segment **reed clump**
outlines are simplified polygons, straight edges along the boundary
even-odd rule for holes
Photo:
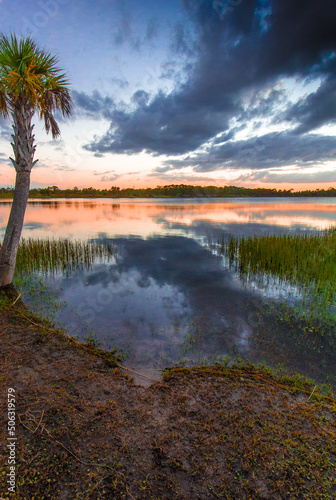
[[[40,272],[46,275],[54,275],[59,272],[66,274],[78,269],[90,269],[95,262],[105,262],[110,260],[117,255],[116,246],[109,240],[100,241],[94,240],[72,240],[62,238],[56,239],[49,238],[43,239],[29,239],[22,239],[20,243],[17,256],[16,269],[16,274],[29,274],[35,272]]]
[[[335,302],[336,290],[336,228],[332,228],[326,231],[311,235],[271,235],[243,238],[230,238],[227,242],[221,241],[221,253],[227,255],[231,264],[245,277],[264,275],[270,275],[300,287],[309,287],[316,294],[323,296],[324,300],[331,304]]]

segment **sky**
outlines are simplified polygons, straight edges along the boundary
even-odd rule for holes
[[[229,185],[297,190],[336,187],[336,0],[168,0],[164,2],[149,0],[32,0],[0,0],[0,31],[5,34],[14,32],[19,36],[32,36],[38,44],[57,56],[70,81],[73,109],[71,118],[58,117],[62,135],[57,141],[47,135],[38,117],[34,118],[37,149],[35,158],[39,160],[32,172],[32,187],[55,185],[63,188],[92,186],[103,190],[112,187],[153,187],[166,184]],[[16,174],[8,158],[12,153],[10,144],[12,131],[10,120],[0,119],[0,186],[13,186]]]

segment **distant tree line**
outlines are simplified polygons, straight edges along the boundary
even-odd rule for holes
[[[296,193],[293,189],[286,190],[282,190],[263,188],[247,188],[235,186],[226,186],[222,187],[214,186],[196,186],[180,184],[170,184],[172,185],[159,186],[152,188],[126,188],[122,189],[114,185],[109,189],[98,189],[91,187],[81,189],[77,187],[70,189],[61,189],[56,186],[51,186],[44,188],[34,188],[30,190],[30,198],[37,198],[50,197],[55,198],[81,198],[79,197],[90,198],[104,197],[113,198],[190,198],[245,197],[336,197],[336,188],[297,191]],[[0,197],[12,198],[15,189],[9,187],[5,188],[0,188]]]

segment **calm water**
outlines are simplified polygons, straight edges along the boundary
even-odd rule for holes
[[[321,342],[320,353],[305,346],[300,336],[289,335],[285,327],[275,327],[271,316],[267,314],[264,299],[271,296],[277,300],[291,291],[282,287],[257,290],[242,283],[238,277],[228,269],[225,260],[209,249],[208,241],[230,236],[311,232],[327,228],[336,223],[336,199],[254,199],[133,200],[114,199],[31,201],[27,207],[23,236],[36,238],[65,237],[72,239],[112,239],[118,249],[117,256],[108,262],[95,264],[91,270],[73,272],[66,276],[59,274],[46,284],[64,307],[56,312],[57,320],[82,341],[90,334],[98,339],[104,348],[121,347],[128,355],[126,365],[152,375],[156,370],[184,359],[200,362],[222,356],[240,356],[248,360],[265,362],[274,366],[281,362],[291,371],[296,370],[319,381],[335,383],[335,355]],[[46,312],[45,293],[40,300],[27,293],[24,298],[31,307]],[[3,236],[11,203],[0,201],[0,227]]]

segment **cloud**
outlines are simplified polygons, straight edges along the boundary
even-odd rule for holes
[[[75,107],[74,116],[79,115],[84,115],[95,119],[99,119],[102,117],[109,119],[113,110],[115,109],[115,104],[112,98],[107,96],[103,97],[97,90],[93,91],[90,96],[84,92],[79,92],[74,90],[72,93],[72,96]]]
[[[187,73],[187,79],[168,94],[161,91],[151,100],[139,99],[136,108],[131,110],[109,106],[110,128],[105,134],[85,146],[87,150],[99,153],[135,154],[144,151],[157,155],[190,155],[189,161],[195,171],[204,172],[227,167],[234,168],[251,167],[259,169],[291,163],[304,164],[315,161],[321,162],[336,158],[335,148],[331,139],[320,136],[309,137],[304,134],[334,120],[336,112],[334,75],[336,60],[336,5],[334,0],[296,0],[245,0],[230,9],[216,9],[213,0],[184,0],[183,4],[196,35],[192,38],[194,59]],[[258,140],[254,138],[241,142],[228,139],[250,120],[254,120],[257,127],[267,118],[274,123],[283,121],[296,129],[296,133],[265,134],[263,147],[258,151]],[[280,82],[289,77],[302,81],[321,79],[322,85],[315,93],[302,98],[294,105],[287,100],[285,91],[280,89]],[[189,50],[191,36],[182,24],[176,24],[172,43],[177,52],[186,54]],[[216,148],[206,146],[211,141],[216,142],[220,133],[226,145]],[[188,163],[184,158],[168,164],[179,168]],[[141,96],[144,91],[140,89],[135,95]],[[203,146],[206,152],[196,152]]]
[[[54,170],[61,171],[77,171],[75,170],[77,169],[66,166],[58,166],[57,168],[56,166]]]
[[[182,103],[178,103],[175,95],[166,96],[164,93],[160,92],[153,102],[146,106],[140,107],[133,113],[122,110],[116,110],[112,112],[112,124],[107,134],[84,147],[89,151],[105,153],[109,152],[133,154],[146,150],[158,154],[181,154],[195,149],[201,144],[220,131],[222,127],[227,128],[230,116],[227,111],[220,111],[209,114],[205,113],[203,109],[199,107],[183,109]],[[233,110],[233,103],[227,102],[227,108]]]
[[[171,41],[170,45],[170,49],[173,54],[181,54],[185,55],[192,56],[193,52],[195,49],[195,45],[193,41],[189,31],[186,25],[182,24],[181,22],[177,22],[174,27],[172,31]]]
[[[236,141],[231,140],[217,146],[212,146],[197,154],[190,155],[182,159],[166,160],[163,167],[159,167],[153,172],[159,175],[168,171],[190,167],[195,172],[209,172],[226,169],[254,169],[259,170],[292,165],[304,167],[323,163],[336,158],[336,142],[334,137],[315,134],[307,134],[299,137],[294,131],[286,132],[287,131],[267,134],[261,137],[255,137],[245,140]]]
[[[141,107],[146,106],[150,98],[150,94],[146,92],[143,90],[137,90],[133,95],[131,99],[133,103],[137,105],[137,107]]]
[[[13,132],[13,130],[11,124],[11,119],[9,118],[4,118],[0,116],[0,138],[6,140],[6,141],[10,141],[12,140],[11,135]]]
[[[110,171],[101,172],[97,171],[93,172],[93,175],[97,176],[101,176],[114,172],[114,170],[108,170]]]
[[[311,183],[332,183],[336,182],[336,170],[331,171],[311,172],[308,169],[303,171],[291,172],[283,172],[285,171],[277,172],[267,171],[255,172],[242,175],[236,180],[240,182],[250,181],[259,181],[273,184],[284,183],[293,184],[300,183],[298,184]]]
[[[168,172],[161,175],[157,175],[156,173],[151,173],[147,176],[151,178],[156,176],[158,179],[166,184],[188,184],[201,183],[199,184],[209,183],[209,179],[204,175],[196,175],[193,173],[186,173],[180,172],[182,173],[176,172]],[[211,184],[217,184],[217,180],[210,180]]]
[[[121,89],[125,89],[129,87],[129,83],[126,79],[122,78],[109,78],[108,81],[114,85],[115,85]]]
[[[336,76],[332,76],[330,75],[320,86],[316,91],[310,94],[306,98],[302,99],[288,110],[284,118],[292,122],[297,124],[297,133],[301,134],[318,128],[326,124],[336,123]],[[335,65],[335,72],[336,70],[336,63]]]
[[[111,176],[109,176],[103,175],[100,180],[102,182],[112,182],[119,178],[120,177],[122,176],[119,174],[115,174]]]
[[[119,2],[118,5],[120,13],[120,17],[117,29],[113,36],[113,40],[114,44],[121,47],[124,43],[130,39],[133,33],[132,26],[132,17],[131,13],[126,8],[124,2]]]
[[[57,140],[49,141],[48,143],[49,147],[51,146],[53,147],[55,151],[59,151],[64,152],[66,146],[64,140],[59,139]],[[41,144],[41,143],[42,142],[38,143]]]
[[[288,118],[281,116],[282,110],[286,113],[292,105],[284,88],[273,87],[266,84],[264,87],[253,89],[245,93],[242,103],[242,110],[240,115],[235,116],[235,120],[239,124],[234,132],[241,130],[249,124],[252,121],[254,129],[262,124],[266,118],[269,122],[280,123],[284,120],[288,120]]]
[[[118,47],[121,47],[127,44],[135,51],[140,51],[144,41],[147,42],[152,41],[157,35],[157,26],[155,22],[155,18],[149,19],[147,24],[146,31],[144,36],[144,40],[138,35],[135,32],[133,20],[133,14],[131,10],[127,8],[124,2],[118,1],[118,7],[120,12],[119,15],[119,19],[117,29],[113,35],[112,38],[113,43]]]

